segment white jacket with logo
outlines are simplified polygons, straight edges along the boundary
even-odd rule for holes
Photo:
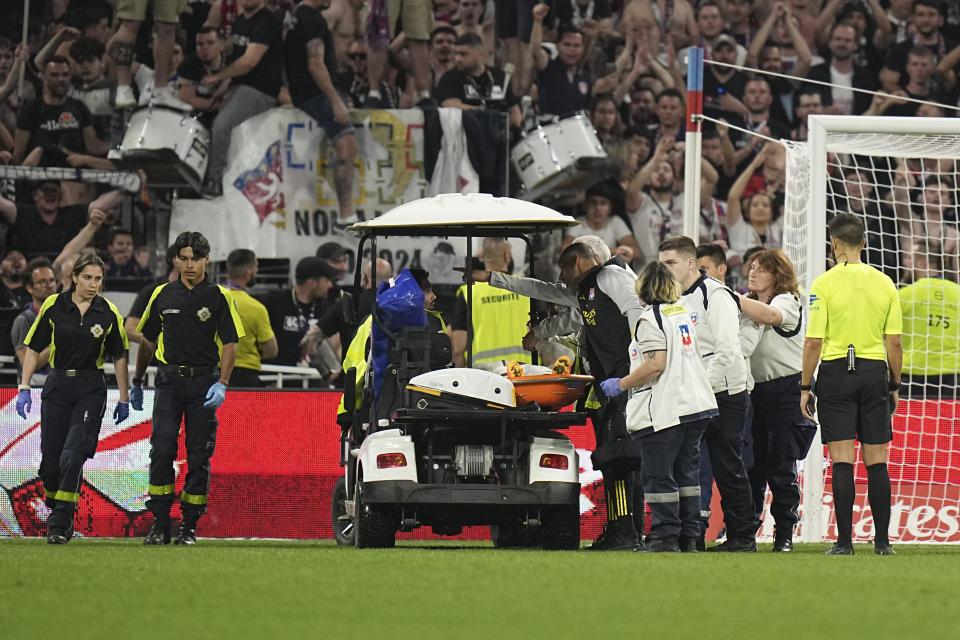
[[[644,352],[666,351],[666,366],[657,378],[645,385],[630,390],[626,409],[627,431],[634,432],[650,428],[657,431],[683,423],[718,415],[716,399],[697,346],[697,338],[693,323],[687,310],[679,304],[656,304],[645,308],[636,327],[633,341],[630,348],[630,366],[632,372],[642,364]]]

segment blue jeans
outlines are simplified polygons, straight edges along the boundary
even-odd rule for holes
[[[335,122],[333,104],[323,93],[295,105],[298,108],[314,119],[325,132],[329,139],[334,143],[342,135],[355,133],[355,128],[351,122],[345,125]],[[341,95],[341,99],[346,103],[346,99]]]

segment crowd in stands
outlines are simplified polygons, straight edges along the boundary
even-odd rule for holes
[[[295,106],[329,122],[325,129],[336,145],[337,193],[350,193],[356,145],[346,109],[440,107],[508,112],[514,140],[539,119],[587,114],[607,152],[622,167],[618,175],[591,188],[570,210],[582,220],[562,240],[566,245],[579,234],[599,236],[637,268],[655,258],[659,242],[682,231],[686,51],[695,46],[705,50],[703,113],[728,124],[704,123],[699,242],[716,242],[724,249],[735,287],[745,252],[782,245],[785,150],[765,138],[806,140],[808,115],[820,113],[952,117],[960,95],[960,3],[935,0],[411,0],[195,0],[154,5],[184,7],[180,15],[120,13],[115,0],[33,0],[27,20],[27,45],[20,44],[21,20],[9,19],[0,30],[0,162],[20,165],[109,169],[131,107],[149,103],[192,109],[212,131],[212,151],[205,189],[217,193],[232,128],[274,105]],[[21,283],[28,259],[46,258],[56,273],[87,245],[109,258],[109,278],[152,279],[147,252],[117,223],[121,195],[86,183],[5,182],[0,197],[1,305],[12,310],[30,303]],[[872,263],[880,265],[898,282],[909,282],[911,270],[903,267],[897,234],[927,235],[941,247],[945,276],[956,278],[958,233],[952,168],[939,165],[940,181],[929,179],[929,167],[907,160],[880,175],[859,166],[831,175],[835,209],[866,214]],[[341,218],[351,218],[350,198],[342,198]],[[886,97],[857,93],[852,89],[882,90]],[[803,83],[802,77],[828,82],[830,87]]]

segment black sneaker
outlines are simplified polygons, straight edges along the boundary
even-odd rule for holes
[[[159,519],[155,518],[147,535],[144,540],[144,545],[157,546],[169,544],[171,542],[170,529],[170,523],[169,519]]]
[[[197,542],[196,537],[196,523],[191,524],[182,521],[177,533],[175,544],[180,545],[196,545]]]
[[[587,550],[594,551],[636,551],[642,549],[642,545],[636,536],[631,537],[623,535],[613,526],[608,524],[604,531],[594,542]]]
[[[772,551],[775,552],[790,552],[793,550],[792,535],[785,534],[785,535],[776,534]]]
[[[896,555],[896,553],[893,549],[890,544],[875,544],[875,548],[874,551],[876,555]]]
[[[47,536],[47,540],[48,544],[55,544],[60,545],[69,543],[70,537],[65,529],[58,527],[50,527]]]
[[[839,544],[835,544],[830,548],[822,554],[828,556],[839,555],[854,555],[854,550],[852,546],[843,545]]]
[[[681,552],[681,546],[677,537],[672,536],[660,539],[648,539],[647,544],[640,550],[647,552],[655,553],[674,552]],[[695,552],[695,543],[693,549]]]
[[[755,538],[729,538],[720,544],[707,549],[708,552],[731,552],[738,553],[757,552],[757,547]]]
[[[701,539],[697,538],[679,537],[679,551],[687,553],[695,553],[701,550],[700,543]]]

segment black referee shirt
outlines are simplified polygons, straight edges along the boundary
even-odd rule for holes
[[[104,354],[109,353],[114,359],[126,355],[129,344],[118,309],[110,302],[99,295],[94,298],[85,314],[81,315],[69,292],[51,295],[44,302],[23,343],[38,353],[49,345],[51,366],[58,369],[74,369],[83,370],[102,369],[104,364]]]
[[[179,279],[174,282],[160,285],[155,289],[137,327],[147,340],[156,344],[156,359],[165,364],[201,367],[205,366],[216,367],[220,360],[220,348],[222,344],[235,343],[245,335],[240,317],[233,297],[229,290],[206,279],[190,290]]]

